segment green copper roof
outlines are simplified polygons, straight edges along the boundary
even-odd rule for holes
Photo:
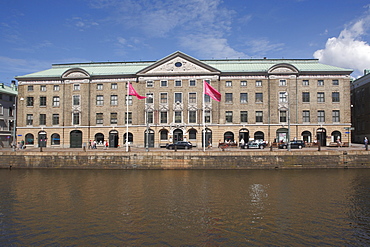
[[[17,88],[16,86],[12,86],[12,87],[4,85],[4,83],[0,83],[0,93],[5,94],[7,94],[16,96],[18,93]]]

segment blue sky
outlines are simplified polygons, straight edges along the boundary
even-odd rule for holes
[[[365,68],[370,69],[370,2],[365,0],[235,0],[67,0],[2,0],[0,4],[0,82],[8,84],[16,76],[31,73],[50,68],[55,63],[123,61],[156,61],[176,51],[181,51],[198,59],[253,58],[318,58],[323,63],[356,70],[353,77],[359,77]]]

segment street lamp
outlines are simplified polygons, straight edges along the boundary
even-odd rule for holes
[[[146,105],[146,142],[145,144],[146,152],[149,152],[149,112],[150,108],[149,103],[152,103],[152,100],[153,98],[151,93],[149,93],[147,94]]]

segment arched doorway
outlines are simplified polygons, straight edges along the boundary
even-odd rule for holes
[[[301,135],[302,135],[303,141],[305,141],[307,143],[311,143],[312,141],[312,139],[311,132],[307,131],[303,131]]]
[[[326,129],[322,128],[318,128],[320,129],[317,129],[317,141],[320,145],[321,146],[326,146]]]
[[[38,146],[41,147],[46,147],[47,141],[47,133],[44,131],[42,131],[38,133]]]
[[[177,129],[173,131],[173,142],[176,143],[178,141],[183,141],[183,131],[181,129]]]
[[[119,139],[118,132],[117,130],[113,130],[109,132],[109,147],[112,148],[117,148],[119,144],[118,141]]]
[[[104,143],[104,134],[100,133],[96,133],[98,134],[95,134],[95,139],[96,143],[100,145]]]
[[[333,142],[337,142],[339,140],[341,142],[342,142],[341,133],[340,131],[334,131],[331,133],[332,139]]]
[[[130,132],[128,132],[128,140],[127,140],[129,144],[133,144],[133,134]],[[123,144],[126,144],[126,137],[127,133],[126,132],[123,136]]]
[[[260,131],[256,131],[258,132],[255,132],[254,136],[254,140],[264,140],[264,133]]]
[[[281,128],[277,130],[276,133],[277,138],[275,142],[287,142],[288,140],[288,129],[286,128]]]
[[[225,132],[224,135],[224,142],[234,142],[234,136],[233,132],[229,131],[227,132]]]
[[[212,131],[208,128],[205,129],[205,135],[204,133],[204,129],[202,132],[202,147],[206,146],[204,147],[206,147],[210,144],[212,144]]]
[[[243,130],[242,128],[239,132],[239,142],[243,139],[246,144],[249,140],[249,133],[248,129],[243,128]]]
[[[70,148],[81,148],[82,146],[82,132],[79,130],[74,130],[70,132]]]
[[[151,129],[147,130],[145,130],[144,135],[144,147],[154,147],[154,131]]]

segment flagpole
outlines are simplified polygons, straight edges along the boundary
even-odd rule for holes
[[[129,100],[128,102],[129,96],[129,82],[127,82],[127,88],[126,103],[126,152],[128,152],[128,104]]]
[[[205,132],[205,83],[207,82],[203,81],[203,150],[205,153],[205,142],[206,144],[205,135],[206,137]]]

